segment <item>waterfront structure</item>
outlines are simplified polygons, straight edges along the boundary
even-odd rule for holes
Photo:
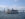
[[[18,14],[18,10],[14,10],[12,7],[11,14]]]

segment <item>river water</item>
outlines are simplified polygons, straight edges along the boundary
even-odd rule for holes
[[[0,19],[25,19],[24,16],[24,14],[23,13],[17,14],[10,14],[0,13]]]

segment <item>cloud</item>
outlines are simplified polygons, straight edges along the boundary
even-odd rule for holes
[[[14,5],[10,6],[6,5],[0,5],[0,9],[2,9],[2,11],[5,7],[5,10],[10,9],[14,8],[12,9],[16,10],[21,10],[22,8],[25,9],[25,6],[18,6]]]
[[[0,10],[2,10],[3,11],[5,7],[5,10],[7,10],[7,6],[9,5],[0,5]]]
[[[23,8],[24,10],[25,6],[19,6],[13,5],[8,7],[10,8],[8,9],[12,9],[12,8],[16,10],[17,8],[17,10],[21,10]]]

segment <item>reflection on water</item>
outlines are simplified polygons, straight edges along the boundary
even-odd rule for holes
[[[23,12],[21,15],[21,13],[19,14],[6,14],[2,12],[0,14],[0,19],[25,19]]]

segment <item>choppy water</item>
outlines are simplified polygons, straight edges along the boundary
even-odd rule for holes
[[[24,16],[24,14],[20,13],[22,14],[10,14],[0,13],[0,19],[25,19]]]

